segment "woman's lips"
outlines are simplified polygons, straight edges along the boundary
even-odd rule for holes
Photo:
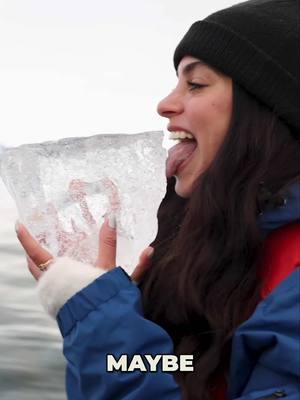
[[[192,155],[197,146],[197,142],[193,140],[185,140],[187,141],[182,141],[170,149],[169,149],[168,153],[168,157],[166,163],[166,177],[169,178],[173,176],[176,172],[179,166]]]

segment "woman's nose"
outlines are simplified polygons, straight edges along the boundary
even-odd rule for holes
[[[157,111],[160,116],[164,117],[169,118],[172,116],[182,112],[183,108],[183,105],[179,97],[179,95],[174,92],[173,92],[159,102],[157,106]]]

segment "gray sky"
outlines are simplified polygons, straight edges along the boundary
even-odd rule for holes
[[[176,81],[172,61],[173,52],[180,39],[192,23],[217,10],[239,2],[232,0],[213,0],[209,1],[191,0],[184,1],[168,0],[80,0],[0,0],[0,144],[15,145],[74,136],[86,136],[102,133],[134,133],[153,130],[165,130],[166,122],[156,114],[156,105],[174,86]]]

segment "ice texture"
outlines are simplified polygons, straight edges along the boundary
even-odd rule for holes
[[[42,245],[48,249],[54,256],[66,255],[83,262],[94,263],[98,253],[98,234],[106,213],[115,213],[117,221],[117,265],[122,265],[130,274],[135,266],[142,250],[149,245],[155,237],[157,230],[156,212],[165,193],[166,183],[165,171],[166,151],[162,146],[163,132],[146,132],[137,134],[104,134],[81,138],[68,138],[57,141],[23,145],[18,147],[6,149],[1,156],[1,176],[8,190],[15,201],[21,222],[25,224]]]

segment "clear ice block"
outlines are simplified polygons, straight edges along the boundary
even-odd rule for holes
[[[66,255],[83,262],[94,263],[98,252],[98,235],[105,213],[115,213],[117,220],[117,265],[122,265],[130,274],[135,266],[142,250],[149,245],[155,237],[157,230],[156,212],[165,193],[166,183],[165,171],[166,151],[162,146],[163,132],[146,132],[132,135],[126,134],[98,135],[82,138],[68,138],[53,142],[46,142],[38,144],[28,144],[2,151],[0,170],[3,181],[15,201],[21,222],[25,224],[42,245],[46,247],[54,256]]]

